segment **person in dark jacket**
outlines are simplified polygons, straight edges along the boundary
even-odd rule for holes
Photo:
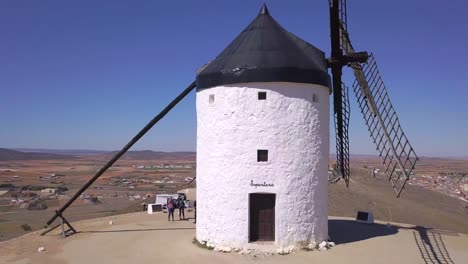
[[[196,207],[196,199],[194,202],[194,218],[195,218],[193,223],[196,223],[197,210]]]
[[[182,196],[179,196],[177,200],[177,206],[179,209],[179,220],[185,220],[185,216],[184,211],[185,205],[184,200]]]

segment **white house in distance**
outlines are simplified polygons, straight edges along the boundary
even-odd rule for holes
[[[328,214],[327,201],[329,142],[329,107],[330,81],[324,52],[288,32],[271,17],[264,5],[259,14],[220,55],[198,72],[196,101],[197,117],[197,214],[196,237],[198,241],[221,247],[244,248],[263,248],[267,245],[275,248],[302,247],[314,242],[319,243],[328,239]]]
[[[55,194],[57,191],[57,189],[56,188],[45,188],[40,191],[43,193]]]

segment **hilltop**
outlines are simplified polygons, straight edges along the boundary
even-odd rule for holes
[[[31,149],[27,148],[15,149],[0,148],[0,161],[29,160],[58,160],[82,158],[92,158],[100,160],[109,159],[119,151],[82,150],[67,150],[45,149]],[[138,150],[134,151],[129,151],[123,155],[121,159],[130,160],[196,160],[196,152],[183,151],[177,152],[169,152],[146,150]]]
[[[52,154],[48,153],[32,152],[23,152],[15,150],[3,148],[0,148],[0,161],[26,160],[60,160],[74,158],[73,156],[67,155]]]
[[[166,152],[147,150],[141,150],[139,151],[129,151],[123,155],[121,159],[132,160],[193,160],[193,162],[196,158],[196,152]],[[100,155],[101,158],[105,158],[109,159],[118,152],[116,151]]]

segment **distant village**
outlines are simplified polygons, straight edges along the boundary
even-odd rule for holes
[[[140,173],[136,172],[108,178],[108,182],[104,184],[100,183],[96,183],[86,194],[81,195],[81,200],[86,204],[95,204],[100,203],[100,199],[107,198],[127,198],[130,200],[141,200],[151,195],[154,196],[156,192],[163,193],[170,191],[178,186],[184,186],[193,181],[194,176],[187,176],[187,174],[192,175],[194,165],[190,164],[179,164],[161,163],[163,164],[148,165],[134,164],[130,166],[137,170],[163,170],[156,174],[144,175],[147,173]],[[11,206],[33,210],[46,210],[50,201],[66,199],[70,198],[71,194],[67,192],[68,181],[64,182],[63,178],[67,176],[66,173],[52,173],[47,175],[37,176],[36,179],[37,184],[21,186],[16,184],[22,177],[17,175],[9,177],[10,180],[3,181],[0,185],[0,205],[5,206]]]
[[[150,184],[169,184],[184,183],[189,183],[195,178],[191,177],[185,177],[183,178],[171,176],[161,176],[161,179],[155,180],[154,178],[141,176],[120,176],[116,177],[113,177],[110,181],[109,185],[113,185],[121,187],[127,187],[133,190],[138,184],[142,184],[146,185]]]
[[[437,175],[420,175],[411,177],[409,183],[411,185],[421,186],[425,188],[445,194],[467,202],[468,202],[468,172],[462,173],[444,173],[442,172]]]
[[[134,165],[136,164],[132,165],[133,168],[142,169],[191,169],[194,167],[190,164],[167,164],[149,165]]]

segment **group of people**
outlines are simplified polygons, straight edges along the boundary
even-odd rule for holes
[[[185,206],[186,197],[182,195],[179,195],[178,199],[169,198],[167,202],[168,218],[168,222],[172,217],[172,221],[174,221],[174,213],[175,209],[179,209],[179,220],[186,220],[185,215],[185,210],[186,204]],[[196,201],[194,201],[194,219],[195,217],[194,223],[196,223]]]
[[[173,199],[172,197],[168,199],[166,204],[168,213],[168,221],[170,221],[171,217],[173,222],[174,220],[174,213],[175,209],[179,209],[179,220],[186,220],[185,216],[186,200],[186,196],[184,195],[179,195],[177,199]],[[196,219],[197,211],[196,206],[196,202],[195,200],[193,204],[194,208],[194,223],[196,223]]]
[[[172,216],[172,221],[174,221],[174,213],[175,209],[179,209],[179,220],[186,220],[185,217],[185,210],[186,204],[185,206],[186,197],[182,195],[179,195],[177,199],[173,199],[172,197],[168,199],[167,203],[168,217],[168,222]]]

